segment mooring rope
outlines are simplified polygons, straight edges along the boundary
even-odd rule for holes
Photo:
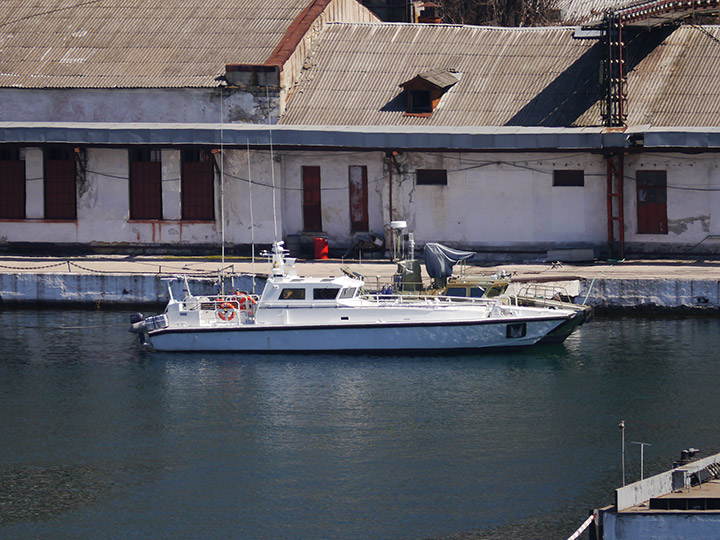
[[[569,540],[575,540],[587,529],[594,519],[594,514],[591,514],[587,519],[568,539]]]

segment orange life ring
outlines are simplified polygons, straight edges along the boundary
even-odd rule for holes
[[[250,310],[252,305],[256,304],[256,301],[249,295],[244,294],[239,296],[238,300],[239,304],[239,309],[244,310]]]
[[[218,317],[224,321],[231,321],[235,316],[236,310],[232,303],[228,302],[222,302],[218,307]]]

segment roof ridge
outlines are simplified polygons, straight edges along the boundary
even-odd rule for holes
[[[333,25],[338,26],[364,26],[387,27],[406,27],[429,28],[460,28],[490,30],[505,31],[529,31],[552,30],[574,30],[578,25],[536,26],[538,27],[512,27],[471,25],[443,23],[438,24],[432,23],[385,22],[363,22],[341,21],[333,21],[325,24],[329,26]]]

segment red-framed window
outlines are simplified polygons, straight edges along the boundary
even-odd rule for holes
[[[182,178],[181,182],[182,198],[182,220],[214,221],[214,170],[212,153],[203,150],[189,149],[182,151]]]
[[[63,147],[49,147],[44,150],[44,191],[45,219],[72,220],[77,219],[76,198],[76,154],[73,148]]]
[[[25,203],[26,199],[25,182],[25,161],[20,159],[20,153],[18,148],[0,148],[0,219],[25,219]]]
[[[150,148],[134,148],[129,151],[130,163],[130,219],[137,220],[162,220],[162,172],[161,153],[160,149]]]

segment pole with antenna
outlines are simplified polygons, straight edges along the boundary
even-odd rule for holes
[[[621,432],[621,453],[622,459],[621,457],[622,463],[622,483],[623,487],[626,485],[625,480],[625,424],[624,420],[621,420],[618,427],[620,428]]]
[[[250,157],[250,152],[249,139],[247,139],[247,162],[248,170],[249,192],[250,227],[251,229],[251,263],[252,285],[252,294],[255,294],[255,247],[254,224],[253,203],[252,188],[253,184],[252,179]]]
[[[225,256],[225,218],[224,195],[224,156],[223,105],[223,95],[224,93],[222,85],[220,88],[220,167],[220,173],[221,223],[221,295],[225,294],[224,278]]]
[[[632,444],[635,444],[640,445],[640,453],[641,471],[641,475],[640,479],[643,480],[644,478],[644,447],[647,446],[653,446],[649,443],[631,441]]]
[[[272,109],[270,104],[269,91],[266,85],[266,98],[268,106],[268,118],[269,134],[270,156],[271,175],[272,183],[272,200],[273,214],[274,236],[274,242],[278,242],[278,239],[276,205],[276,189],[275,184],[274,161],[272,134],[272,121],[271,119]]]

